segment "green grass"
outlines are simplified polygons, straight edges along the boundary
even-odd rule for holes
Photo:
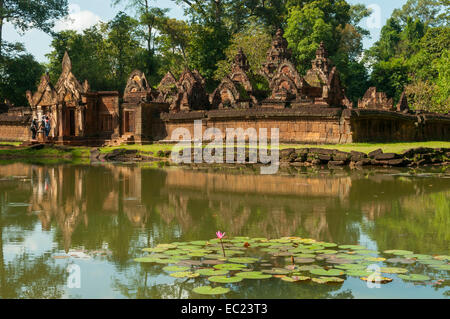
[[[438,141],[432,141],[430,142],[414,142],[392,143],[360,143],[336,145],[331,144],[325,145],[297,144],[281,144],[279,149],[294,148],[316,148],[335,149],[346,152],[357,151],[367,153],[381,148],[386,153],[400,153],[408,149],[421,147],[436,148],[450,148],[450,142]],[[154,144],[150,145],[125,145],[117,147],[104,147],[100,149],[100,153],[108,153],[115,149],[128,149],[137,150],[143,153],[152,152],[156,155],[158,151],[162,150],[163,151],[171,150],[175,144]],[[208,143],[204,143],[203,147],[207,147]],[[247,143],[245,147],[249,147]]]
[[[175,144],[152,144],[148,145],[125,145],[114,147],[101,147],[100,149],[100,153],[108,153],[114,150],[115,149],[122,149],[137,150],[142,153],[147,153],[151,152],[155,154],[160,150],[165,151],[171,150],[174,145]]]
[[[47,147],[40,150],[36,150],[29,148],[24,148],[10,149],[0,150],[0,157],[28,158],[34,157],[37,158],[68,158],[72,159],[89,158],[90,156],[90,149],[86,147],[76,147],[65,150],[64,149]]]
[[[392,143],[357,143],[353,144],[333,145],[320,145],[314,146],[302,144],[298,144],[288,145],[284,144],[280,145],[280,149],[291,148],[308,148],[315,147],[329,149],[336,149],[342,151],[348,152],[353,151],[357,151],[365,153],[369,153],[377,149],[382,149],[386,153],[402,153],[402,152],[412,148],[426,147],[429,148],[450,148],[450,142],[438,141],[432,141],[428,142],[414,142]]]
[[[19,146],[23,143],[21,142],[14,142],[4,141],[0,141],[0,145],[8,145]]]

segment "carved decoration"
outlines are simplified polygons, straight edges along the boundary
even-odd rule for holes
[[[72,64],[69,56],[67,52],[65,52],[62,64],[62,72],[58,81],[55,87],[58,97],[59,102],[65,102],[66,105],[76,106],[81,102],[82,94],[85,93],[83,86],[80,84],[72,72]]]
[[[182,74],[179,79],[177,84],[177,88],[178,92],[170,108],[172,112],[186,111],[203,109],[209,107],[209,102],[208,97],[206,93],[205,86],[205,81],[198,71],[186,69]]]
[[[396,107],[397,111],[400,112],[407,112],[410,110],[409,107],[406,93],[407,92],[403,91],[399,101]]]
[[[358,101],[358,108],[365,109],[372,109],[389,110],[393,110],[393,100],[387,97],[386,93],[382,92],[377,92],[376,87],[370,87],[366,92],[363,98]]]
[[[253,86],[248,75],[250,71],[248,60],[241,48],[236,56],[232,65],[232,73],[224,78],[217,89],[213,93],[210,98],[211,105],[215,108],[248,108],[258,103],[253,94]]]
[[[163,78],[159,84],[158,87],[159,94],[156,101],[160,102],[172,104],[174,102],[175,98],[177,95],[177,81],[173,74],[169,71]]]
[[[267,53],[267,58],[266,62],[262,66],[261,74],[264,76],[270,81],[274,75],[280,64],[286,60],[290,60],[292,55],[290,50],[288,48],[288,44],[287,40],[283,36],[283,29],[278,29],[274,38],[273,39],[271,47]]]
[[[138,103],[142,101],[151,101],[155,98],[157,94],[153,91],[149,85],[147,80],[145,74],[139,70],[134,70],[130,75],[128,79],[126,87],[124,93],[124,101],[132,103]]]
[[[31,107],[35,107],[39,105],[42,106],[50,106],[58,104],[58,96],[56,91],[52,84],[51,85],[50,79],[48,74],[44,74],[41,78],[37,91],[33,95],[30,90],[26,92],[26,96],[29,103]]]

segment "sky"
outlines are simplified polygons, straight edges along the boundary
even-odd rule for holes
[[[111,5],[112,0],[69,0],[69,18],[67,19],[58,21],[55,26],[55,31],[60,31],[70,29],[79,31],[92,26],[98,22],[111,20],[119,11],[124,11],[130,14],[134,14],[130,9],[126,9],[124,5],[114,6]],[[407,0],[346,0],[352,4],[361,3],[371,7],[374,11],[373,15],[362,22],[362,26],[371,31],[371,37],[364,41],[365,48],[369,48],[373,43],[379,39],[381,29],[394,10],[403,6]],[[4,27],[3,33],[5,41],[14,42],[20,42],[24,44],[28,52],[34,55],[39,62],[47,62],[46,54],[50,53],[51,49],[51,37],[43,32],[36,30],[31,30],[23,34],[19,34],[8,22]],[[185,19],[183,9],[175,4],[173,0],[153,0],[152,6],[170,9],[168,16],[179,19]]]

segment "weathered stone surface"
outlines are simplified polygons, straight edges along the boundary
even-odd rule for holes
[[[341,166],[345,165],[345,161],[329,161],[328,164],[330,166]]]
[[[267,53],[267,58],[266,62],[262,66],[261,74],[266,77],[269,82],[272,79],[276,71],[281,63],[286,60],[290,60],[292,54],[288,47],[288,42],[283,36],[284,33],[282,29],[278,29],[274,38],[272,42],[271,47]]]
[[[361,161],[363,159],[367,158],[367,154],[360,152],[355,151],[351,151],[350,153],[351,157],[351,160],[355,162]]]
[[[358,100],[358,108],[363,109],[374,109],[389,110],[393,110],[393,100],[387,97],[386,93],[382,92],[377,92],[376,87],[370,87],[366,92],[362,99]]]
[[[399,155],[394,153],[380,153],[382,154],[377,154],[373,157],[377,160],[390,160],[395,159],[399,157]]]
[[[368,158],[369,157],[373,159],[377,156],[382,155],[380,154],[384,154],[383,153],[382,149],[378,149],[374,151],[373,151],[368,154]]]
[[[336,161],[346,161],[350,159],[351,155],[349,153],[337,151],[333,156],[333,160]]]

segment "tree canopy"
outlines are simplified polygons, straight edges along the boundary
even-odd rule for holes
[[[363,20],[370,15],[370,9],[361,4],[353,5],[347,0],[171,0],[185,10],[185,18],[181,20],[169,17],[170,10],[157,7],[156,2],[151,0],[111,0],[112,5],[125,4],[128,14],[120,11],[110,22],[102,22],[79,33],[72,31],[52,32],[53,22],[67,12],[67,0],[23,1],[0,0],[0,22],[9,21],[19,30],[27,30],[31,25],[53,34],[52,50],[48,57],[49,63],[45,66],[54,82],[60,74],[62,57],[67,49],[71,57],[74,72],[81,82],[86,78],[94,90],[123,90],[128,74],[135,69],[143,69],[151,86],[157,86],[164,74],[170,71],[177,76],[187,67],[198,70],[205,78],[208,91],[214,90],[222,78],[229,73],[234,56],[241,47],[248,58],[252,73],[257,74],[265,58],[273,36],[278,28],[283,28],[299,72],[303,75],[311,66],[311,62],[320,43],[324,42],[331,59],[337,67],[348,97],[355,102],[363,95],[369,86],[376,86],[396,101],[405,90],[414,109],[449,112],[449,63],[450,34],[448,25],[450,0],[408,0],[404,6],[395,10],[382,29],[379,40],[370,48],[364,50],[363,41],[370,33],[363,28]],[[4,60],[0,66],[3,77],[0,90],[1,98],[7,98],[18,103],[23,103],[24,91],[39,79],[38,73],[43,73],[43,67],[24,51],[20,44],[3,44],[3,52],[9,57],[9,61]],[[29,81],[22,81],[21,63],[28,66],[32,72],[28,72]]]

